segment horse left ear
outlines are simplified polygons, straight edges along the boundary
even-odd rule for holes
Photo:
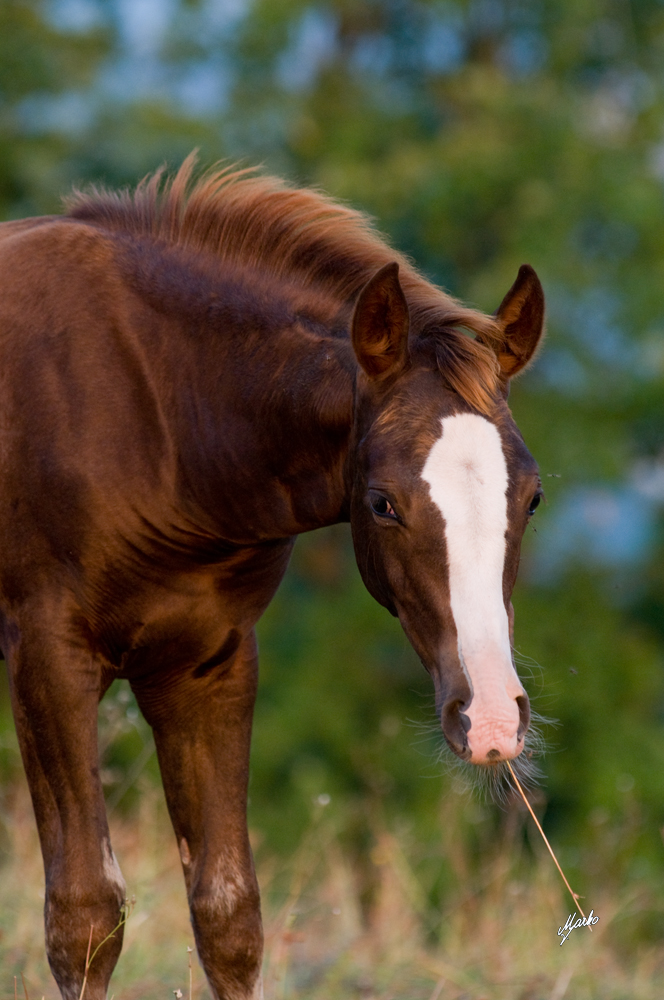
[[[542,336],[544,324],[544,293],[540,282],[534,269],[529,265],[524,264],[520,268],[515,282],[504,298],[495,315],[502,332],[502,343],[498,344],[496,351],[502,375],[507,381],[525,368],[534,356]]]
[[[397,263],[393,262],[380,269],[368,282],[361,291],[355,307],[352,322],[352,344],[357,360],[370,379],[395,373],[405,362],[409,324],[408,306],[399,281]]]

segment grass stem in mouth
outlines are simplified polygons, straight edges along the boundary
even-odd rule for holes
[[[564,874],[552,848],[517,778],[512,767],[511,763],[508,759],[506,762],[516,786],[539,831],[558,870],[579,911],[585,920],[587,920],[586,916],[579,902],[579,896],[572,889],[567,879]],[[588,928],[592,930],[591,924],[587,924]]]

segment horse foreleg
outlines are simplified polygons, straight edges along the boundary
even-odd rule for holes
[[[263,943],[259,893],[248,837],[246,814],[251,726],[257,681],[257,652],[253,634],[242,643],[232,659],[199,677],[194,671],[167,687],[135,687],[137,698],[146,717],[153,727],[165,793],[181,856],[198,954],[216,1000],[258,1000],[262,997],[261,966]]]
[[[97,745],[97,707],[101,692],[99,667],[85,649],[54,639],[61,629],[38,635],[32,625],[19,630],[19,638],[6,649],[16,726],[38,826],[45,870],[45,926],[48,961],[64,1000],[78,1000],[85,979],[87,958],[120,922],[126,887],[111,848],[98,768]],[[122,946],[122,926],[98,950],[88,970],[84,1000],[104,1000],[111,975]]]

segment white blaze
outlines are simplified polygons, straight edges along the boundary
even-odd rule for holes
[[[524,693],[512,665],[508,619],[503,597],[503,576],[506,546],[508,473],[500,436],[496,427],[484,417],[466,413],[447,417],[442,420],[442,435],[432,446],[422,473],[430,489],[430,495],[443,516],[448,559],[451,608],[457,630],[459,659],[471,685],[472,701],[466,712],[472,723],[468,738],[474,762],[484,761],[489,750],[498,749],[503,756],[514,757],[520,750],[516,737],[519,721],[516,697]]]

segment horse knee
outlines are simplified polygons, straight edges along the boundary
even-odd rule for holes
[[[78,922],[91,916],[96,916],[100,923],[118,922],[126,894],[126,885],[108,838],[101,842],[101,866],[97,857],[93,860],[84,852],[72,859],[60,854],[51,860],[46,869],[46,888],[47,910],[56,920],[59,914],[65,913]]]
[[[262,929],[259,897],[257,892],[239,892],[236,882],[218,883],[214,888],[195,893],[190,902],[190,909],[195,930],[204,935],[210,934],[224,942],[229,950],[235,949],[237,941],[241,947],[251,945],[253,949],[262,952]]]
[[[207,976],[217,996],[223,1000],[257,1000],[262,996],[260,976],[263,948],[263,936],[258,889],[253,874],[244,876],[236,870],[224,873],[199,884],[190,896],[190,909],[199,955]]]
[[[121,951],[123,934],[122,917],[125,898],[125,882],[109,847],[101,872],[95,877],[88,873],[77,873],[77,878],[63,866],[47,871],[46,901],[44,910],[47,954],[50,966],[64,1000],[78,1000],[86,970],[87,956],[108,937],[98,952],[90,969],[86,991],[86,1000],[95,1000],[106,996],[106,987]]]

